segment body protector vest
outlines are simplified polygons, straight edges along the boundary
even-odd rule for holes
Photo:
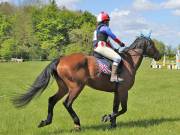
[[[102,41],[107,42],[108,36],[107,34],[101,31],[100,30],[101,27],[106,25],[104,24],[102,24],[98,26],[97,29],[97,42]]]
[[[103,41],[107,43],[108,39],[108,35],[104,32],[100,31],[100,30],[102,26],[107,26],[105,24],[102,24],[98,25],[98,26],[95,32],[94,31],[94,36],[93,43],[94,47],[96,47],[98,42],[101,41]]]

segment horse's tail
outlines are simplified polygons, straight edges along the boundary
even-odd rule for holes
[[[46,88],[47,87],[50,80],[51,76],[53,76],[57,79],[58,78],[57,69],[56,70],[57,64],[58,64],[60,59],[58,58],[59,59],[54,59],[41,73],[36,79],[29,89],[27,93],[23,94],[22,94],[19,96],[14,98],[13,100],[13,104],[17,107],[22,107],[28,104],[38,93],[41,94]]]

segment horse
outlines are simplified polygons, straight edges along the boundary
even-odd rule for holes
[[[146,57],[154,58],[156,61],[161,59],[161,55],[155,45],[152,39],[145,37],[141,36],[136,38],[134,42],[121,53],[122,59],[122,63],[120,77],[124,79],[124,81],[119,83],[114,82],[110,82],[110,75],[103,74],[99,74],[99,72],[96,57],[92,56],[81,53],[76,53],[66,56],[62,56],[58,58],[53,60],[41,73],[36,79],[32,85],[26,93],[19,95],[13,99],[13,102],[16,107],[22,107],[28,104],[37,94],[41,94],[47,87],[52,75],[57,82],[58,88],[57,92],[53,96],[49,97],[48,104],[48,111],[47,118],[41,121],[38,127],[43,127],[48,125],[52,123],[53,117],[53,109],[56,103],[61,99],[67,94],[67,96],[63,103],[64,106],[72,118],[73,120],[75,129],[81,130],[80,120],[73,108],[72,105],[75,100],[79,95],[85,86],[85,84],[96,90],[100,90],[101,91],[114,93],[113,109],[112,113],[102,116],[102,122],[110,122],[110,127],[115,129],[116,125],[116,118],[121,115],[125,113],[127,110],[128,92],[134,84],[136,72],[138,69],[143,59],[143,56],[148,56]],[[118,109],[121,104],[121,110]]]

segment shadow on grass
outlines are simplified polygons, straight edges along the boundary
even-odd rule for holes
[[[153,126],[159,125],[166,122],[173,122],[180,121],[180,118],[158,118],[156,119],[149,119],[137,120],[133,121],[121,122],[117,122],[117,128],[128,128],[141,127],[145,127],[145,128]],[[106,131],[109,130],[111,131],[109,127],[109,123],[107,124],[94,125],[88,126],[83,126],[81,131],[77,131],[81,133],[88,131],[89,130],[91,130],[100,131],[101,129],[101,131],[106,130]],[[55,134],[66,133],[72,133],[76,131],[70,130],[57,130],[52,132],[49,134],[57,135]]]
[[[155,119],[148,119],[140,120],[125,122],[119,122],[117,123],[117,127],[125,127],[129,128],[136,127],[143,127],[147,128],[147,127],[159,125],[166,122],[173,122],[180,121],[180,118],[159,118]]]

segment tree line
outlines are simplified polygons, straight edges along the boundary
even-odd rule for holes
[[[79,52],[90,53],[92,49],[92,38],[93,32],[96,26],[96,20],[95,16],[90,13],[86,11],[82,12],[83,11],[72,11],[68,10],[64,7],[60,8],[57,7],[56,3],[53,1],[48,4],[44,5],[39,5],[31,4],[20,6],[16,6],[6,2],[0,4],[0,57],[7,59],[14,57],[26,59],[50,59],[60,56],[58,55],[68,54],[74,52]]]
[[[20,6],[16,6],[9,3],[5,2],[0,3],[0,56],[4,59],[17,58],[21,58],[29,60],[38,59],[52,59],[60,55],[64,55],[76,52],[81,52],[89,54],[92,52],[92,38],[93,32],[96,26],[96,17],[87,11],[73,11],[69,10],[64,7],[58,8],[54,0],[50,0],[50,3],[42,4],[40,0],[30,0]],[[161,54],[165,54],[170,57],[174,57],[176,52],[171,46],[167,46],[162,42],[154,39],[155,43],[160,50]],[[179,47],[180,50],[180,44]]]
[[[155,43],[155,44],[162,55],[166,55],[167,57],[171,59],[175,59],[175,56],[177,52],[177,50],[180,50],[180,43],[177,48],[173,48],[172,45],[167,45],[163,43],[163,42],[156,39],[153,39]]]

